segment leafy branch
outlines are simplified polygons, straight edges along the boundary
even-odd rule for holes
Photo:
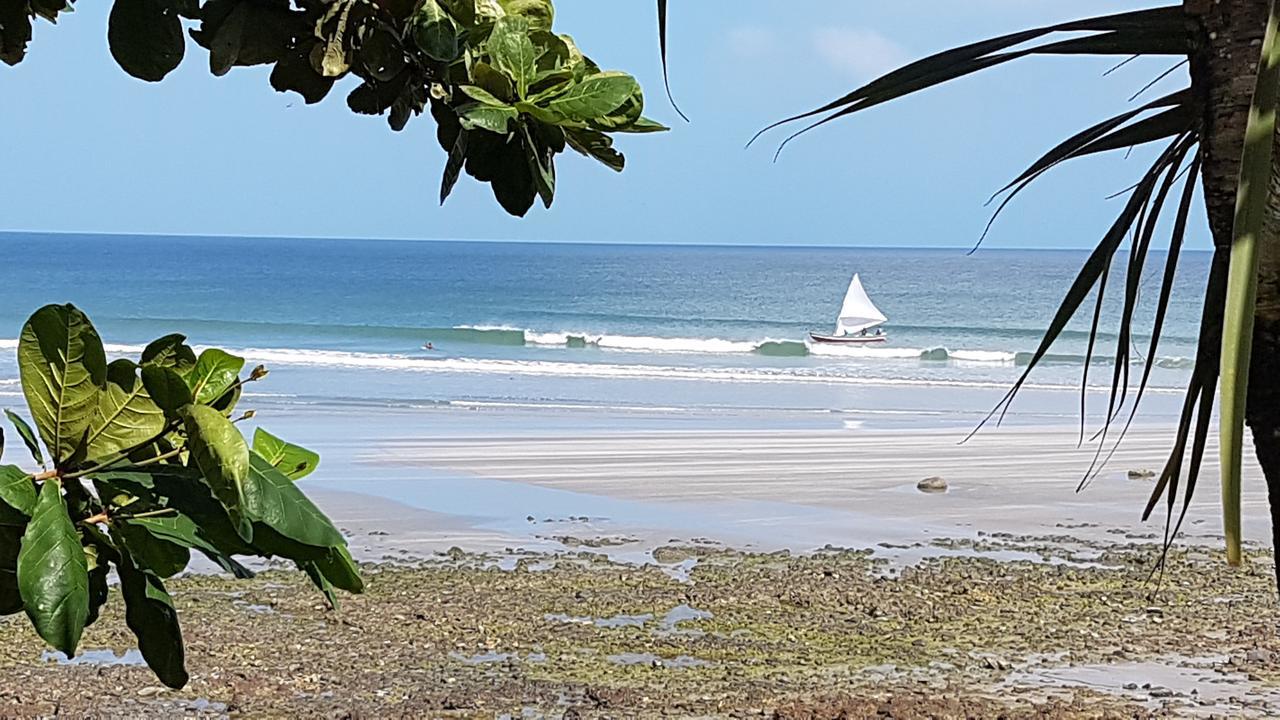
[[[35,429],[14,413],[6,412],[37,463],[43,466],[46,449],[55,469],[28,472],[15,465],[0,465],[0,616],[25,611],[37,633],[52,647],[74,656],[84,629],[96,620],[109,595],[105,577],[114,566],[126,606],[126,620],[148,665],[165,684],[181,688],[188,680],[179,620],[163,581],[187,568],[191,551],[198,551],[238,577],[253,576],[234,556],[283,557],[294,561],[335,605],[335,588],[359,594],[364,587],[341,533],[295,484],[318,466],[319,455],[258,429],[250,445],[231,421],[244,384],[265,378],[266,368],[256,367],[243,379],[244,359],[211,347],[197,356],[181,335],[169,335],[148,345],[139,359],[106,360],[101,340],[87,317],[73,305],[50,305],[36,312],[24,326],[17,349],[21,382]]]
[[[185,26],[197,44],[209,51],[210,72],[219,77],[240,66],[271,65],[270,84],[277,92],[297,92],[309,105],[325,99],[339,80],[352,75],[361,82],[347,95],[347,106],[358,114],[385,115],[396,132],[428,110],[437,123],[437,140],[448,155],[439,194],[442,204],[463,172],[489,185],[505,211],[522,217],[539,197],[550,208],[555,192],[555,157],[568,147],[621,172],[624,156],[613,148],[613,134],[654,132],[667,129],[643,116],[644,98],[639,84],[628,74],[603,70],[580,51],[570,36],[553,33],[554,9],[551,0],[166,0],[115,0],[109,17],[108,39],[113,57],[128,74],[146,81],[160,81],[182,62],[186,49]],[[75,0],[6,0],[0,3],[0,61],[14,66],[24,59],[35,19],[56,22]]]

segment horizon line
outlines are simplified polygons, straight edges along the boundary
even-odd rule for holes
[[[745,248],[861,250],[959,250],[967,252],[984,250],[1005,251],[1085,252],[1091,247],[1000,247],[986,248],[969,245],[940,245],[918,246],[890,245],[845,245],[802,243],[798,244],[711,242],[645,242],[623,241],[610,242],[566,240],[481,238],[347,237],[311,235],[252,235],[110,231],[104,232],[69,230],[0,230],[0,240],[13,235],[39,235],[63,237],[76,236],[91,236],[139,238],[285,240],[311,240],[323,242],[396,242],[419,243],[564,245],[600,247]],[[1184,248],[1184,251],[1206,253],[1213,249]]]

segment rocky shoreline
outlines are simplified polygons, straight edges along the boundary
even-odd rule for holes
[[[271,568],[250,582],[195,574],[171,582],[186,637],[191,683],[183,692],[164,691],[137,661],[116,604],[85,636],[86,655],[73,665],[45,653],[22,618],[0,618],[0,717],[407,717],[512,718],[751,717],[801,718],[1058,717],[1274,716],[1280,712],[1280,652],[1270,555],[1255,549],[1244,568],[1231,568],[1204,548],[1178,548],[1162,574],[1153,574],[1156,551],[1150,544],[1119,541],[1092,548],[1087,558],[1052,551],[1059,538],[988,538],[982,550],[1040,557],[1036,560],[999,560],[961,552],[898,566],[869,552],[828,548],[811,554],[747,553],[705,543],[669,545],[654,550],[652,564],[625,564],[592,552],[475,554],[457,550],[418,560],[365,564],[368,594],[344,599],[340,612],[329,612],[299,573]]]

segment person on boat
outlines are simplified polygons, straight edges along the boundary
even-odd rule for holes
[[[868,330],[864,329],[860,332],[860,336],[862,337],[866,337],[867,335],[867,331]]]

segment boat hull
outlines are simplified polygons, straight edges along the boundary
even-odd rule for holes
[[[887,342],[887,335],[873,335],[863,336],[859,335],[849,336],[844,336],[822,335],[810,331],[809,336],[814,342],[830,344],[851,345],[861,345]]]

